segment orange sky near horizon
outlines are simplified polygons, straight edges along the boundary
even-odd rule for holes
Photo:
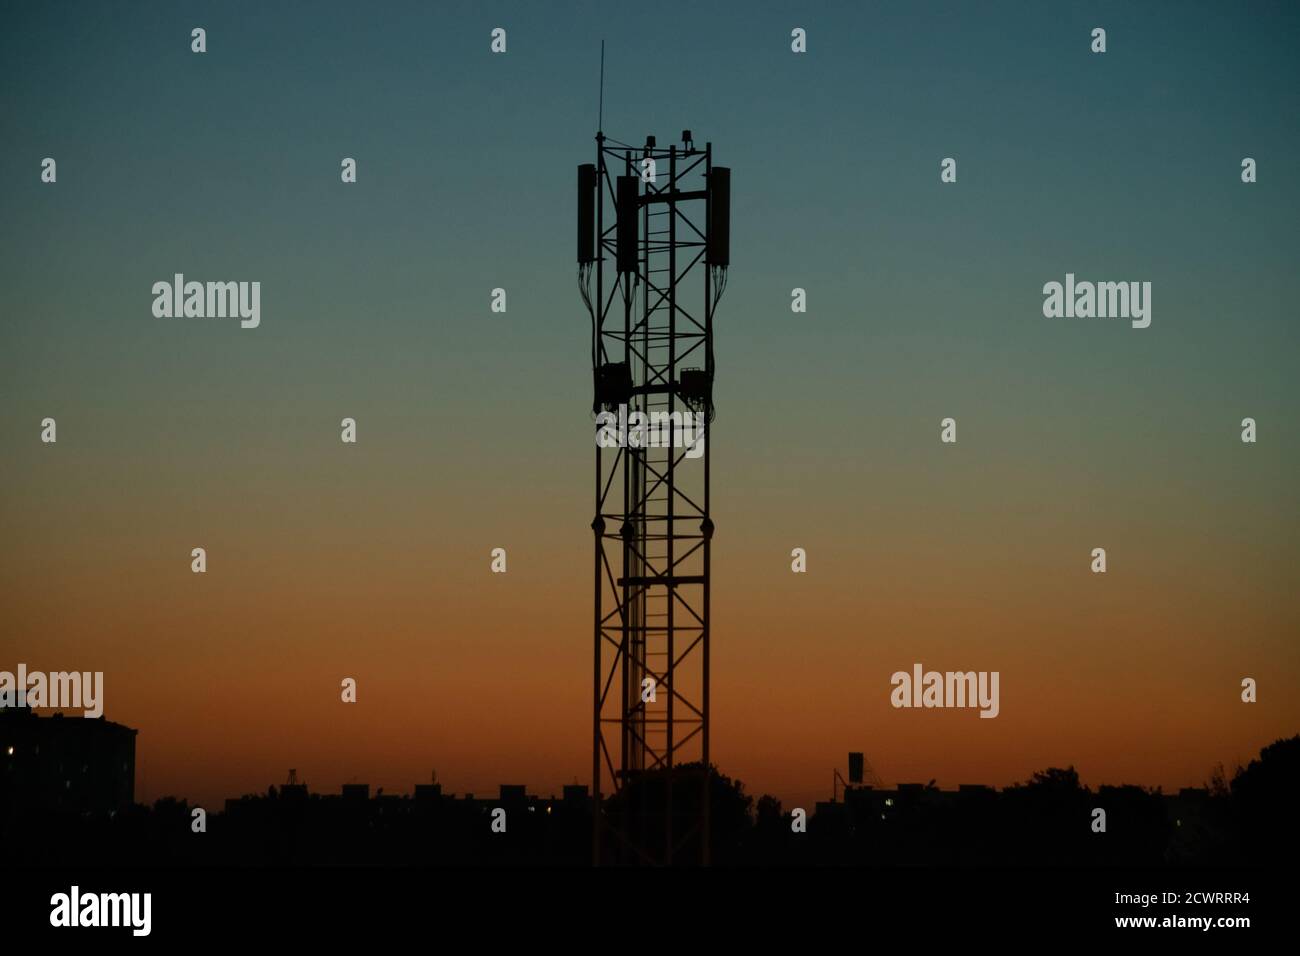
[[[104,670],[107,718],[138,728],[137,797],[177,795],[206,806],[283,781],[290,767],[322,793],[351,781],[404,793],[435,769],[446,790],[484,794],[514,782],[542,795],[590,778],[590,577],[582,481],[550,498],[551,510],[530,517],[509,500],[479,528],[469,512],[405,513],[417,481],[360,458],[320,471],[290,499],[256,494],[258,482],[287,481],[287,454],[234,491],[219,474],[193,475],[194,488],[139,461],[95,483],[53,461],[31,466],[33,510],[8,516],[9,546],[3,564],[9,634],[2,668]],[[1013,495],[978,469],[962,465],[925,476],[891,503],[863,501],[858,514],[831,521],[832,502],[814,504],[805,530],[755,521],[733,496],[719,496],[714,557],[713,760],[755,795],[770,791],[791,807],[829,798],[832,768],[845,769],[847,750],[862,750],[884,781],[1009,784],[1049,766],[1075,765],[1087,784],[1201,785],[1216,765],[1248,761],[1265,744],[1300,730],[1295,601],[1282,560],[1294,547],[1265,515],[1244,507],[1214,532],[1218,561],[1205,559],[1202,530],[1164,519],[1189,502],[1168,502],[1107,526],[1108,573],[1093,575],[1081,516],[1045,507],[1047,486]],[[897,710],[889,705],[890,675],[917,662],[936,670],[998,670],[1000,716],[981,720],[974,710]],[[190,573],[188,549],[200,541],[209,551],[207,574]],[[1239,683],[1247,675],[1259,681],[1259,703],[1241,703]],[[507,547],[509,572],[490,574],[489,551]],[[789,548],[808,550],[808,573],[790,572]],[[340,680],[358,680],[358,703],[341,703]],[[852,497],[844,477],[830,477],[825,494]],[[750,487],[747,500],[762,500],[775,489]],[[359,499],[357,487],[390,483]]]

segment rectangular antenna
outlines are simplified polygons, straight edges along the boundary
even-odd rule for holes
[[[595,233],[594,216],[597,183],[596,168],[594,164],[583,164],[578,166],[577,237],[577,260],[580,265],[594,261],[594,237]]]
[[[617,226],[617,268],[620,273],[633,273],[637,271],[639,255],[638,242],[639,182],[637,176],[618,176],[617,181],[616,204]]]
[[[707,226],[707,264],[714,266],[729,266],[730,190],[730,171],[728,167],[715,166],[711,169],[707,186],[709,197],[709,220]]]

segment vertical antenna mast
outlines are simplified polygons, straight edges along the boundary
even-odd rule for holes
[[[597,414],[594,486],[592,733],[593,863],[600,864],[710,862],[710,773],[709,687],[711,537],[708,425],[713,420],[713,319],[729,266],[730,168],[713,165],[711,143],[696,147],[690,130],[682,130],[681,143],[659,148],[653,135],[636,149],[597,134],[595,162],[578,166],[577,264],[580,294],[592,320],[593,413]],[[603,123],[603,43],[599,122]]]
[[[600,72],[599,93],[598,122],[598,133],[603,132],[603,87],[604,65],[604,49],[605,43],[602,38],[601,45]]]

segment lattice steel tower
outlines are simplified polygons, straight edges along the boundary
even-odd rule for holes
[[[730,169],[712,166],[711,143],[698,150],[685,130],[681,144],[658,149],[653,136],[636,148],[596,134],[596,162],[578,167],[578,275],[582,296],[590,314],[596,436],[594,488],[593,861],[639,863],[708,862],[710,558],[709,426],[713,417],[713,314],[725,286],[729,256]]]

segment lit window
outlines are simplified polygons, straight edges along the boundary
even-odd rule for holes
[[[15,749],[12,745],[7,748],[7,754],[11,756],[15,753]]]

